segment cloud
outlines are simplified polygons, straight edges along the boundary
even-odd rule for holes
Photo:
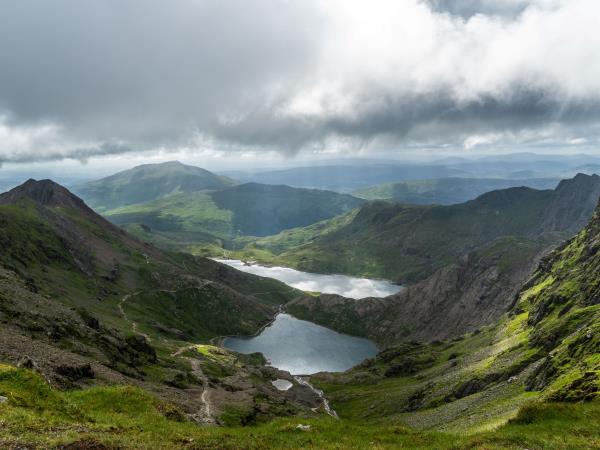
[[[600,59],[596,58],[600,42],[600,5],[594,0],[513,0],[500,3],[486,0],[429,1],[291,0],[217,0],[165,2],[158,0],[56,0],[51,2],[5,0],[0,18],[0,161],[31,161],[70,157],[84,160],[92,156],[154,149],[211,148],[226,150],[276,150],[290,154],[306,150],[337,148],[387,148],[402,150],[404,146],[435,145],[475,148],[497,145],[596,145],[600,139]]]
[[[501,1],[495,0],[427,0],[426,2],[434,11],[439,12],[462,16],[467,19],[477,14],[486,15],[515,17],[521,13],[530,6],[537,3],[543,3],[530,0],[505,0]]]

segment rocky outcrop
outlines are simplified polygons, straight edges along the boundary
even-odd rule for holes
[[[551,201],[547,206],[542,216],[542,220],[539,227],[539,232],[555,231],[562,232],[576,233],[587,224],[597,204],[600,193],[600,176],[594,175],[577,174],[574,178],[561,181],[555,190],[554,195]]]
[[[25,198],[32,200],[44,206],[50,206],[69,207],[90,213],[94,213],[81,199],[70,192],[62,186],[48,179],[38,181],[33,179],[29,179],[23,184],[14,188],[6,193],[0,194],[0,204],[9,204]]]

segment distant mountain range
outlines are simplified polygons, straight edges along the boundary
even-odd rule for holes
[[[440,204],[444,205],[462,203],[473,199],[484,193],[494,190],[523,186],[538,189],[554,189],[558,183],[559,179],[540,179],[532,178],[528,179],[470,178],[441,178],[426,180],[419,180],[385,184],[374,186],[354,192],[355,196],[369,200],[394,200],[402,203],[413,204]]]
[[[544,155],[529,153],[507,155],[494,155],[478,158],[470,158],[452,157],[434,160],[426,163],[419,163],[388,159],[384,160],[368,159],[343,159],[317,162],[300,167],[280,169],[241,171],[223,171],[225,175],[244,182],[254,182],[270,184],[286,184],[291,186],[324,189],[342,192],[351,192],[382,184],[455,177],[463,178],[504,179],[561,179],[573,177],[578,173],[594,174],[600,172],[600,158],[588,155]]]

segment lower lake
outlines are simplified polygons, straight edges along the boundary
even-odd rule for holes
[[[276,319],[257,336],[248,338],[238,337],[227,337],[223,342],[224,347],[240,353],[248,353],[261,352],[269,361],[271,365],[296,375],[307,375],[322,371],[337,372],[344,371],[354,366],[367,358],[375,356],[379,348],[372,342],[366,339],[345,335],[307,321],[297,319],[287,314],[282,313],[277,315]]]

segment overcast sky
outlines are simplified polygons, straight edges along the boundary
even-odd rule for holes
[[[370,155],[393,155],[436,149],[469,155],[497,151],[597,152],[600,139],[600,1],[592,0],[270,0],[3,0],[0,16],[0,162],[39,162],[69,158],[79,161],[108,161],[179,156],[238,159],[245,156]]]

